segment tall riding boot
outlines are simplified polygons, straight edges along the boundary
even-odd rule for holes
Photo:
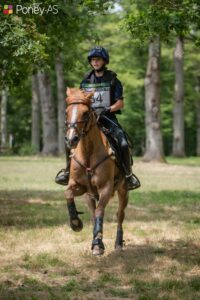
[[[122,154],[124,170],[127,184],[128,185],[128,189],[131,190],[138,188],[141,186],[140,182],[136,175],[132,173],[131,160],[130,152],[128,147],[123,147],[122,150]]]
[[[66,146],[66,169],[61,169],[58,173],[55,178],[55,181],[57,184],[66,185],[68,184],[70,173],[70,151]]]

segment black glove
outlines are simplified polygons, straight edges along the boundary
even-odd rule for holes
[[[101,114],[105,114],[109,112],[110,112],[111,108],[112,107],[104,107],[102,111],[101,110]]]

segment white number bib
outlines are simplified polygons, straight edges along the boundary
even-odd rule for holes
[[[94,92],[94,96],[92,98],[92,105],[90,105],[94,108],[103,107],[108,107],[111,105],[110,92],[110,85],[109,83],[105,83],[87,84],[83,84],[82,87],[86,92]]]

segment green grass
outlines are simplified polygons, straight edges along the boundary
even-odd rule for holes
[[[112,199],[106,209],[104,227],[104,241],[106,249],[104,256],[99,258],[92,257],[91,252],[92,226],[88,209],[83,197],[77,198],[77,208],[85,213],[81,217],[85,226],[82,232],[76,233],[70,230],[68,224],[68,216],[63,192],[65,188],[54,183],[54,176],[59,169],[63,167],[64,158],[16,157],[0,157],[1,174],[0,181],[0,299],[7,300],[28,299],[47,299],[88,300],[101,299],[178,300],[195,300],[200,299],[200,192],[198,159],[191,158],[178,161],[170,158],[168,164],[146,164],[136,161],[134,168],[142,183],[142,188],[131,192],[124,222],[124,237],[126,245],[123,251],[119,253],[114,251],[114,243],[116,231],[116,224],[117,198]]]
[[[60,267],[64,265],[66,264],[64,262],[59,260],[57,257],[52,255],[48,253],[41,253],[35,256],[31,256],[31,255],[27,253],[24,255],[24,259],[23,267],[29,270],[33,270],[42,269],[50,267]],[[67,268],[67,265],[66,266]]]
[[[178,158],[170,156],[166,156],[168,157],[165,157],[167,163],[169,164],[178,165],[195,166],[199,167],[200,165],[200,157],[190,156],[192,157]],[[134,157],[134,161],[136,161],[137,162],[142,160],[142,157]]]
[[[200,164],[200,157],[194,157],[178,158],[170,157],[166,157],[167,162],[170,164],[182,165],[191,166],[198,166],[199,168]]]

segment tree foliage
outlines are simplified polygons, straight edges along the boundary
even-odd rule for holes
[[[77,53],[76,48],[79,42],[92,32],[92,23],[91,19],[93,14],[99,11],[103,13],[112,3],[112,1],[101,0],[91,1],[87,0],[81,1],[46,0],[38,4],[33,0],[24,2],[20,1],[16,2],[26,7],[33,7],[35,6],[44,7],[49,10],[48,13],[40,14],[24,14],[21,10],[18,14],[8,15],[0,14],[0,71],[0,88],[5,85],[9,86],[19,84],[21,79],[25,78],[32,72],[33,68],[42,67],[53,67],[55,56],[60,52],[65,52],[64,60],[68,68],[76,61]],[[55,15],[51,10],[55,5],[59,12]]]
[[[189,36],[194,39],[195,42],[198,46],[200,43],[200,35],[197,33],[200,28],[200,2],[197,0],[156,0],[149,1],[149,3],[145,0],[146,4],[141,7],[141,3],[136,0],[133,1],[138,9],[136,11],[128,13],[125,20],[125,24],[126,28],[130,31],[132,35],[138,43],[142,43],[147,40],[151,40],[155,35],[159,34],[160,38],[165,41],[169,41],[172,33],[179,36]]]
[[[90,68],[87,61],[88,50],[96,44],[102,44],[110,53],[110,63],[109,68],[116,72],[124,87],[124,95],[125,107],[122,114],[119,118],[120,122],[134,141],[134,154],[141,155],[143,151],[145,137],[144,118],[144,80],[148,54],[147,43],[150,37],[159,32],[165,42],[162,45],[161,78],[161,101],[162,129],[164,140],[165,155],[171,154],[172,142],[172,104],[174,84],[174,75],[172,55],[174,44],[173,37],[179,33],[184,34],[187,38],[185,45],[185,64],[184,68],[185,80],[185,113],[186,151],[187,155],[194,155],[196,142],[196,113],[195,106],[198,95],[195,89],[196,81],[200,68],[200,57],[198,48],[199,20],[199,4],[197,0],[187,1],[155,1],[149,11],[149,2],[145,0],[138,1],[134,0],[119,0],[120,9],[113,12],[107,11],[107,8],[112,6],[114,1],[79,1],[71,0],[63,1],[45,0],[42,5],[59,5],[59,15],[30,15],[6,16],[0,15],[0,70],[6,70],[5,74],[0,73],[0,84],[7,84],[10,88],[8,111],[8,127],[9,133],[15,133],[15,148],[17,152],[25,144],[29,143],[31,134],[31,81],[29,76],[35,68],[40,67],[49,68],[53,84],[53,92],[56,100],[56,79],[54,64],[58,51],[62,52],[64,67],[64,74],[67,86],[78,86],[83,76]],[[24,3],[33,3],[33,1],[25,1]]]
[[[10,86],[19,84],[21,80],[27,76],[31,72],[32,68],[31,69],[32,64],[36,65],[40,65],[41,61],[42,60],[46,59],[47,55],[45,52],[45,45],[47,41],[47,37],[45,35],[41,35],[37,30],[36,25],[31,18],[25,21],[21,18],[17,16],[2,16],[1,14],[0,19],[1,23],[0,28],[0,87],[1,90],[4,86]]]

